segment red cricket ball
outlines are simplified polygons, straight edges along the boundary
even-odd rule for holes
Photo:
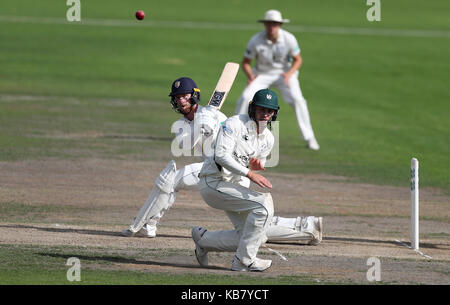
[[[140,10],[138,10],[135,15],[137,16],[135,17],[139,20],[143,20],[145,18],[145,14],[144,11]]]

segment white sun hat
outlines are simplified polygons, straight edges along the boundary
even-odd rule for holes
[[[277,10],[270,10],[266,12],[263,19],[258,20],[258,22],[263,22],[270,21],[272,22],[287,23],[291,21],[288,19],[282,19],[282,17],[281,13]]]

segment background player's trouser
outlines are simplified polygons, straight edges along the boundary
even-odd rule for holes
[[[298,71],[293,74],[289,80],[289,87],[285,84],[283,76],[279,73],[271,74],[259,74],[244,90],[237,103],[236,107],[235,114],[247,114],[248,110],[248,106],[255,93],[259,90],[267,88],[274,87],[279,91],[283,99],[292,106],[295,112],[299,128],[302,135],[305,140],[309,140],[315,138],[310,119],[310,117],[306,101],[302,94],[298,78]]]
[[[240,185],[223,181],[218,177],[207,176],[200,179],[200,193],[207,204],[214,208],[224,210],[234,226],[235,230],[217,231],[206,231],[198,243],[198,245],[208,251],[222,251],[235,252],[238,259],[244,264],[248,266],[254,261],[260,246],[266,240],[266,231],[272,220],[273,214],[273,203],[270,193],[262,193],[254,191]]]

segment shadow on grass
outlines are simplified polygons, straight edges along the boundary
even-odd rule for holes
[[[179,263],[172,263],[156,261],[146,260],[137,260],[132,258],[128,258],[117,256],[107,256],[85,255],[81,255],[78,253],[70,254],[48,253],[35,253],[38,255],[51,257],[56,258],[63,258],[67,260],[72,257],[75,257],[83,261],[100,262],[109,262],[123,264],[145,265],[148,266],[164,266],[168,267],[185,268],[196,269],[203,268],[198,265],[185,264]],[[230,269],[222,267],[216,266],[208,266],[208,269],[219,270],[228,270]]]
[[[108,236],[113,236],[123,238],[131,238],[129,237],[125,237],[119,232],[100,230],[84,229],[62,228],[52,228],[40,227],[28,225],[0,225],[0,227],[9,228],[22,229],[33,229],[50,232],[65,233],[74,233],[91,235]],[[337,241],[359,243],[382,244],[389,244],[397,246],[400,246],[399,242],[394,240],[381,240],[364,238],[342,237],[324,237],[322,242],[331,241]],[[272,241],[267,243],[272,244],[303,246],[310,246],[308,245],[295,242]],[[163,234],[159,234],[158,237],[161,238],[174,238],[191,239],[190,236],[175,235]],[[428,243],[420,243],[420,248],[435,249],[441,249],[440,245]],[[135,238],[143,238],[141,237],[132,237]]]
[[[346,242],[359,243],[382,244],[389,244],[397,246],[401,246],[398,241],[392,240],[381,240],[373,239],[361,238],[339,237],[323,237],[323,242],[331,241],[335,241],[340,242],[338,241]],[[439,245],[428,243],[420,243],[420,248],[439,249]],[[270,242],[270,244],[291,245],[297,245],[295,246],[301,245],[308,246],[310,245],[296,243],[294,242]]]
[[[74,233],[90,235],[109,236],[114,236],[124,238],[131,238],[129,237],[125,237],[119,232],[101,230],[85,229],[61,228],[54,228],[42,227],[27,225],[0,225],[0,227],[6,228],[23,229],[32,229],[49,232],[64,233]],[[191,236],[172,235],[164,234],[159,234],[158,237],[176,238],[191,239]],[[133,238],[139,238],[138,236]]]

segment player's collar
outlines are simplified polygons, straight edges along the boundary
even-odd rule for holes
[[[280,27],[278,34],[277,40],[274,42],[271,41],[267,36],[267,34],[265,30],[263,31],[264,33],[264,37],[267,43],[270,44],[275,44],[284,42],[285,39],[284,38],[283,31]]]
[[[245,123],[247,130],[247,131],[249,134],[253,134],[260,138],[265,138],[267,131],[271,132],[268,130],[268,126],[266,126],[262,132],[258,134],[257,133],[257,125],[255,121],[249,117]]]

